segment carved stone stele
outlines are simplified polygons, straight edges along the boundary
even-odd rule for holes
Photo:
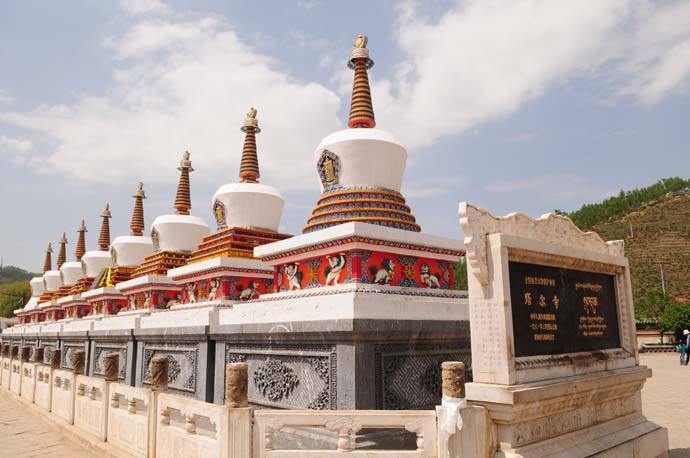
[[[44,359],[44,348],[39,347],[34,350],[33,361],[37,363],[43,363]]]
[[[230,363],[226,365],[225,403],[228,407],[233,408],[247,407],[248,403],[248,367],[247,363],[239,362],[241,363]]]
[[[152,384],[151,389],[154,391],[164,391],[168,389],[168,356],[154,356],[151,360],[151,382]]]
[[[75,375],[85,375],[85,358],[86,354],[84,350],[75,350],[72,354],[72,370]]]
[[[463,362],[451,361],[442,362],[442,392],[444,396],[455,398],[465,398],[465,365]]]
[[[108,382],[114,382],[118,380],[119,370],[119,354],[115,352],[112,352],[105,355],[103,359],[104,373],[104,380]]]
[[[50,361],[50,365],[51,369],[59,369],[60,365],[61,355],[61,350],[59,349],[54,349],[52,352],[52,356]]]

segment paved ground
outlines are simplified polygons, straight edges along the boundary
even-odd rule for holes
[[[0,450],[0,456],[16,458],[41,457],[60,458],[94,458],[95,455],[76,445],[63,440],[56,434],[52,432],[47,423],[35,415],[28,414],[17,401],[11,399],[9,394],[2,388],[0,394]]]
[[[690,366],[680,367],[677,354],[664,354],[654,353],[640,355],[640,363],[652,368],[654,376],[646,383],[642,393],[643,411],[649,419],[669,429],[670,458],[690,458]],[[94,454],[70,442],[60,440],[59,436],[51,432],[47,424],[37,416],[28,414],[17,401],[12,400],[4,389],[0,392],[0,455],[15,458],[46,456],[53,458],[94,458]]]
[[[653,377],[647,381],[642,391],[643,412],[649,420],[668,428],[669,434],[670,458],[690,458],[690,366],[680,366],[678,354],[654,353],[640,354],[640,364],[650,367],[653,372]]]

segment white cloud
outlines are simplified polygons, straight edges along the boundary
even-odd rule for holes
[[[112,87],[102,96],[83,96],[70,105],[42,106],[30,112],[0,113],[0,121],[44,134],[53,139],[56,145],[41,162],[43,167],[87,181],[117,180],[141,176],[147,181],[170,181],[175,175],[174,169],[182,151],[189,148],[195,167],[205,179],[221,183],[236,180],[244,135],[240,130],[246,110],[251,106],[257,107],[262,131],[257,138],[263,181],[281,189],[312,188],[316,182],[311,152],[325,134],[342,127],[336,115],[340,101],[338,96],[319,84],[296,81],[286,73],[277,69],[279,65],[246,45],[218,19],[205,18],[196,21],[149,19],[139,22],[122,35],[109,38],[107,45],[121,60],[120,68],[115,72]]]
[[[10,152],[17,153],[26,153],[33,150],[33,145],[31,141],[24,139],[19,139],[11,137],[4,135],[0,135],[0,148],[9,150]]]
[[[441,136],[460,134],[470,127],[512,114],[526,102],[542,95],[550,86],[575,77],[600,77],[613,67],[615,85],[612,91],[622,95],[631,95],[646,103],[653,103],[670,93],[684,88],[690,75],[690,4],[682,1],[656,3],[627,0],[598,0],[583,7],[582,2],[547,0],[467,0],[458,2],[434,23],[423,15],[423,5],[410,1],[402,5],[396,32],[397,41],[406,57],[397,67],[391,78],[374,80],[374,98],[378,125],[394,131],[410,147],[430,145]],[[375,45],[371,56],[376,59]]]
[[[15,98],[13,96],[6,94],[4,91],[0,91],[0,104],[2,104],[11,103],[15,101]]]
[[[158,0],[120,0],[121,7],[126,11],[131,14],[154,13],[166,13],[171,10],[169,6]]]

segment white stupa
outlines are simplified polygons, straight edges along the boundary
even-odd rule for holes
[[[114,264],[120,267],[137,267],[144,259],[144,258],[154,252],[154,247],[151,238],[143,235],[144,226],[143,199],[146,199],[142,181],[137,184],[137,190],[133,196],[135,201],[130,227],[131,231],[130,235],[116,237],[111,246],[111,253]]]
[[[242,130],[246,135],[243,149],[239,175],[241,182],[226,184],[220,187],[213,196],[213,209],[219,229],[230,227],[261,229],[277,231],[284,206],[284,199],[275,188],[259,183],[260,176],[255,135],[261,131],[256,116],[258,110],[251,108],[247,114]]]
[[[152,224],[151,237],[155,251],[181,253],[190,253],[197,248],[203,237],[209,233],[209,228],[203,219],[190,214],[191,206],[189,179],[189,173],[193,170],[189,152],[185,151],[179,167],[181,174],[176,196],[175,205],[176,213],[172,215],[166,215],[158,216]]]
[[[99,250],[88,251],[82,256],[82,261],[84,273],[87,278],[96,278],[104,269],[113,265],[110,250],[110,235],[109,220],[112,216],[107,202],[103,213],[101,213],[102,223],[98,242]]]

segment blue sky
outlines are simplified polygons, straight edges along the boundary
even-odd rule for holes
[[[95,249],[101,209],[107,200],[113,213],[112,236],[127,234],[136,180],[143,180],[149,197],[145,202],[146,221],[172,210],[181,152],[189,148],[196,171],[191,175],[193,212],[211,222],[211,197],[219,185],[236,181],[243,138],[239,130],[248,106],[256,106],[263,131],[258,137],[262,181],[279,189],[287,200],[281,230],[299,234],[319,193],[312,152],[323,136],[343,127],[348,113],[352,73],[345,66],[355,35],[365,33],[376,65],[370,73],[378,127],[395,133],[408,148],[409,157],[403,190],[424,232],[462,238],[457,219],[457,202],[467,201],[501,214],[521,210],[535,217],[556,208],[571,210],[629,188],[647,185],[664,176],[690,176],[689,132],[690,104],[690,1],[598,0],[583,8],[581,2],[521,0],[409,1],[275,1],[253,2],[125,0],[48,2],[26,0],[0,3],[0,192],[5,197],[0,235],[0,254],[5,263],[39,271],[46,242],[58,240],[64,230],[73,243],[80,219],[87,219],[87,247]]]

